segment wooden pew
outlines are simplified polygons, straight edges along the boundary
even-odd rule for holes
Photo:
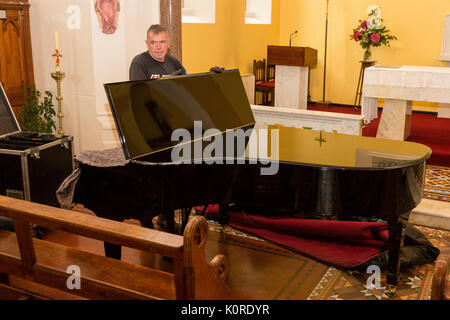
[[[448,280],[449,264],[450,257],[446,255],[440,255],[435,262],[432,283],[430,299],[433,300],[450,300],[450,280]]]
[[[81,297],[92,299],[227,299],[229,291],[226,282],[229,267],[227,258],[223,255],[217,255],[208,263],[205,258],[205,247],[208,235],[208,225],[206,219],[200,216],[192,217],[185,228],[184,235],[176,235],[101,218],[78,212],[56,208],[16,199],[0,196],[0,215],[14,219],[16,233],[0,230],[0,273],[11,275],[71,293]],[[173,261],[173,272],[171,273],[106,257],[32,237],[30,223],[53,229],[58,229],[87,237],[170,257]],[[68,289],[67,281],[72,274],[67,273],[68,266],[79,266],[80,274],[80,289]]]

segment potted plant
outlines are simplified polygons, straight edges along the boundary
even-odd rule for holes
[[[56,114],[52,100],[53,96],[50,91],[46,91],[42,101],[41,98],[41,92],[36,89],[34,83],[33,85],[26,87],[21,91],[25,97],[25,103],[19,115],[21,125],[25,131],[44,133],[51,133],[56,128],[54,120]]]
[[[398,39],[394,36],[389,34],[391,30],[387,30],[385,26],[382,25],[381,12],[380,7],[376,5],[372,5],[367,8],[367,12],[368,16],[366,20],[359,20],[359,26],[353,30],[353,34],[349,36],[351,40],[354,40],[360,44],[363,49],[365,49],[364,56],[364,61],[369,61],[371,57],[371,47],[377,47],[383,45],[390,46],[390,40],[394,40]]]

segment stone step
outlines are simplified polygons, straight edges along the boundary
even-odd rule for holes
[[[410,216],[409,221],[411,223],[417,225],[433,228],[450,231],[450,202],[434,200],[430,199],[423,199],[421,203],[414,209]]]

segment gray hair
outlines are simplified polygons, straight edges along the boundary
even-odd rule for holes
[[[166,28],[159,24],[153,24],[155,25],[151,25],[147,31],[147,37],[150,32],[156,35],[161,34],[159,33],[165,32],[168,36],[168,32]]]

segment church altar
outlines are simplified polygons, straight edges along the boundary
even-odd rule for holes
[[[300,128],[339,133],[357,135],[362,136],[362,129],[365,123],[363,115],[358,115],[321,111],[296,109],[294,108],[286,108],[256,105],[251,105],[252,111],[256,122],[274,125],[278,124],[288,127]]]
[[[440,67],[410,66],[394,67],[387,67],[375,66],[366,69],[364,80],[362,104],[362,108],[361,113],[368,122],[377,117],[378,98],[386,98],[377,133],[377,137],[390,139],[403,140],[409,136],[412,107],[412,101],[436,102],[440,103],[440,108],[450,109],[450,68]]]

